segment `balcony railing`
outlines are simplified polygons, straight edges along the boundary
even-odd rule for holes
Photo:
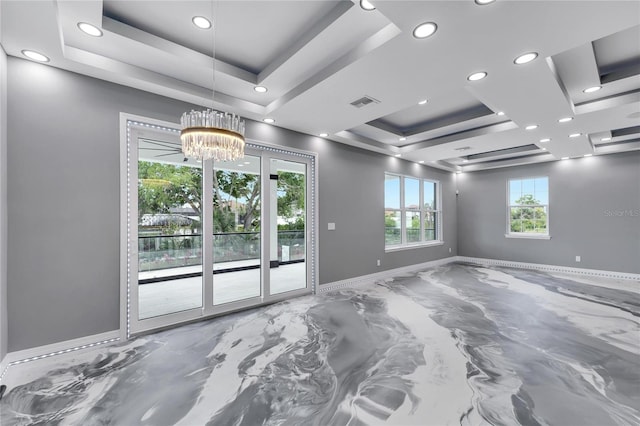
[[[198,265],[202,265],[202,234],[186,234],[182,235],[166,235],[138,236],[138,247],[139,271],[150,271]],[[260,259],[260,232],[235,232],[231,233],[215,233],[213,247],[214,263],[235,262],[256,259]],[[293,231],[278,231],[278,258],[281,263],[296,261],[301,261],[305,259],[305,230],[295,230]]]
[[[400,245],[402,241],[402,229],[395,227],[385,227],[385,243],[387,246],[394,245]],[[411,228],[406,230],[406,237],[408,243],[413,243],[420,242],[421,238],[420,229]],[[436,230],[434,229],[424,229],[424,241],[430,241],[435,240]]]

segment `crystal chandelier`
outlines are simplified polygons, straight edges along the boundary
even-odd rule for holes
[[[204,111],[192,111],[181,116],[181,137],[183,155],[202,161],[212,159],[216,161],[233,161],[244,157],[245,140],[244,135],[245,123],[238,115],[208,109]]]
[[[244,157],[245,138],[244,140],[245,123],[239,115],[207,109],[208,110],[185,112],[181,118],[181,131],[180,136],[183,154],[187,157],[202,161],[212,159],[216,161],[233,161]],[[213,68],[212,102],[215,91],[215,36],[213,36],[213,54],[212,52]]]

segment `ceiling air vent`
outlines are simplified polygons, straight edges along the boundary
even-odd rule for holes
[[[369,96],[365,95],[365,96],[350,103],[353,107],[360,108],[373,103],[379,103],[381,102]]]

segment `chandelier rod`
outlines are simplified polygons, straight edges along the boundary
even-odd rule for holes
[[[215,34],[217,30],[218,21],[217,20],[217,16],[218,8],[216,7],[215,0],[211,0],[211,19],[212,23],[211,27],[212,41],[212,93],[211,97],[212,103],[212,108],[215,109],[215,100],[216,78],[215,74],[216,64],[216,60],[215,56],[216,50],[216,38]]]
[[[186,156],[202,161],[210,159],[217,161],[234,161],[244,156],[245,138],[244,140],[245,123],[239,115],[215,110],[216,70],[216,53],[217,41],[216,32],[218,23],[214,19],[214,14],[218,14],[218,3],[214,4],[215,0],[211,0],[211,18],[212,64],[211,75],[212,79],[211,98],[212,106],[203,111],[197,111],[185,112],[181,118],[181,132],[180,136],[183,152]]]

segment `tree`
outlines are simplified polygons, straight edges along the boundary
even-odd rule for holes
[[[138,205],[139,217],[146,214],[169,213],[171,208],[189,205],[197,214],[201,213],[202,190],[201,192],[202,170],[198,168],[151,162],[139,161],[138,166]]]
[[[535,199],[532,194],[526,194],[516,200],[516,204],[518,207],[511,207],[510,217],[511,216],[510,226],[511,232],[546,232],[547,216],[545,209],[540,206],[540,201]],[[520,207],[521,206],[532,206],[530,207]]]
[[[145,214],[169,213],[171,209],[188,205],[200,216],[202,211],[202,169],[188,166],[139,161],[138,171],[139,179],[139,217]],[[241,229],[248,232],[260,229],[260,196],[261,188],[259,176],[253,174],[222,170],[216,170],[213,177],[214,233],[233,232]],[[305,174],[280,171],[278,176],[278,215],[291,220],[291,229],[304,229],[304,217],[300,218],[298,213],[305,208]]]
[[[214,232],[231,232],[237,230],[236,215],[241,219],[243,231],[254,231],[259,229],[259,220],[255,220],[260,216],[259,204],[260,200],[260,187],[259,176],[252,174],[217,170],[214,175],[213,189],[214,193]]]
[[[304,211],[306,194],[305,175],[300,173],[287,172],[281,171],[278,174],[277,193],[278,191],[277,212],[278,216],[286,218],[289,221],[297,216],[300,211]],[[297,218],[295,222],[302,226],[295,229],[304,229],[304,219]]]

